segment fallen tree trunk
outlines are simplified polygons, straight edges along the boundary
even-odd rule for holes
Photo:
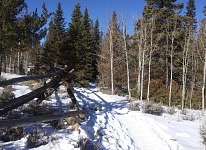
[[[58,71],[57,72],[44,75],[27,76],[19,77],[20,78],[15,78],[7,80],[0,81],[0,87],[14,84],[20,82],[22,82],[32,80],[43,79],[53,77],[62,73],[63,72],[65,71],[63,69]]]
[[[72,111],[64,113],[56,114],[46,115],[42,116],[38,116],[29,118],[25,118],[9,120],[1,120],[0,123],[0,129],[5,129],[9,128],[20,127],[33,124],[38,123],[50,121],[55,120],[61,119],[67,117],[80,115],[78,114],[86,114],[86,111],[82,110],[78,110],[80,111]]]
[[[39,104],[48,97],[52,95],[55,90],[60,86],[59,82],[58,84],[56,84],[49,89],[51,90],[44,92],[41,96],[40,95],[36,101],[38,105]]]
[[[6,103],[5,104],[0,106],[0,115],[2,115],[22,105],[34,99],[35,98],[41,97],[45,92],[48,89],[46,88],[50,88],[60,83],[63,78],[70,78],[72,76],[72,72],[70,71],[69,73],[63,72],[53,79],[53,80],[46,84],[42,87],[35,90],[34,91],[27,94],[14,99],[10,102]]]

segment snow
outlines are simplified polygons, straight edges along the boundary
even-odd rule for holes
[[[74,88],[75,96],[82,107],[88,111],[88,120],[80,122],[80,133],[77,131],[73,131],[70,127],[60,130],[54,129],[45,124],[37,124],[25,128],[25,133],[28,128],[33,128],[36,126],[43,126],[43,128],[47,130],[47,134],[50,142],[47,144],[33,149],[44,150],[50,149],[55,150],[70,150],[77,149],[77,143],[81,137],[87,137],[94,143],[99,144],[102,150],[204,150],[205,148],[204,144],[199,132],[203,121],[204,121],[204,114],[196,110],[188,110],[188,114],[194,115],[194,121],[184,120],[182,116],[183,116],[178,109],[174,115],[170,115],[164,112],[161,116],[156,116],[143,113],[140,111],[131,111],[127,109],[127,104],[126,97],[122,97],[115,95],[108,95],[100,92],[93,86],[87,89],[83,88]],[[65,92],[51,94],[50,101],[44,101],[44,102],[60,108],[66,108],[71,99],[66,96]],[[17,141],[5,142],[0,141],[0,148],[7,150],[14,149],[26,149],[26,137],[25,137]],[[16,97],[29,92],[28,86],[24,85],[13,85],[13,86]],[[9,78],[18,77],[15,75],[3,74],[4,77]],[[65,87],[60,87],[63,92]]]

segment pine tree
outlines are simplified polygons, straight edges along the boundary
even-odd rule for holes
[[[195,17],[196,17],[196,11],[195,0],[189,0],[186,7],[187,10],[186,15],[187,19],[186,17],[187,22],[186,20],[187,24],[187,26],[192,27],[192,30],[196,30],[197,26],[197,21]]]
[[[0,5],[1,5],[0,14],[1,17],[0,22],[0,35],[1,33],[0,40],[0,53],[4,53],[6,48],[7,49],[11,47],[11,46],[18,45],[18,40],[19,36],[17,33],[17,29],[16,27],[19,16],[21,16],[21,12],[22,14],[24,10],[27,9],[27,4],[26,6],[25,0],[14,1],[2,0],[1,0]]]
[[[175,44],[176,50],[181,51],[181,47],[182,43],[180,43],[181,42],[184,35],[183,33],[182,27],[183,17],[181,17],[179,13],[182,8],[183,8],[183,4],[174,3],[177,1],[175,0],[147,0],[147,4],[145,6],[143,13],[143,18],[145,23],[147,24],[151,23],[152,17],[154,20],[155,24],[153,28],[153,32],[154,34],[153,38],[155,39],[152,43],[156,45],[156,50],[154,53],[153,58],[152,58],[155,62],[152,67],[153,68],[151,73],[155,78],[162,79],[166,86],[167,87],[168,87],[169,81],[169,63],[168,51],[169,53],[170,43],[171,45],[169,38],[174,29],[175,26],[180,29],[179,34],[183,37],[179,37],[179,43]],[[179,76],[180,76],[177,72],[177,76],[174,76],[174,77],[178,83],[180,81]],[[137,21],[136,29],[139,25]]]
[[[99,28],[99,23],[98,18],[95,22],[93,29],[93,57],[92,61],[93,71],[93,75],[92,77],[95,81],[97,78],[98,72],[97,63],[99,59],[98,55],[100,51],[100,50],[101,34]]]
[[[56,58],[57,60],[56,56],[57,57],[56,52],[54,52],[54,48],[53,44],[55,43],[54,38],[55,40],[54,29],[55,31],[54,26],[53,19],[51,19],[49,25],[48,31],[48,35],[46,36],[46,40],[44,45],[43,52],[40,59],[40,64],[48,67],[52,66],[53,63],[54,65]],[[49,70],[52,68],[49,68],[45,70]]]
[[[81,56],[76,56],[79,57],[79,69],[81,70],[81,74],[79,74],[80,79],[81,79],[84,84],[88,84],[92,79],[92,71],[94,70],[92,64],[92,45],[92,39],[91,26],[88,11],[87,7],[84,12],[84,14],[82,20],[82,39],[78,39],[82,41],[82,45]]]
[[[67,40],[68,42],[68,46],[70,50],[70,51],[67,52],[69,53],[71,57],[70,58],[70,68],[74,68],[75,69],[75,73],[74,78],[76,83],[80,82],[81,80],[82,73],[81,72],[82,66],[81,62],[84,61],[81,59],[86,59],[82,57],[84,56],[83,54],[85,53],[82,53],[82,17],[83,17],[80,9],[81,7],[79,2],[78,1],[72,13],[71,23],[69,23],[68,34]]]
[[[18,45],[18,40],[19,36],[16,29],[17,21],[22,12],[27,8],[27,6],[24,0],[14,1],[1,0],[0,3],[1,8],[0,11],[0,17],[1,15],[0,24],[0,76],[1,74],[2,68],[2,64],[3,60],[5,60],[6,55],[10,53],[10,48],[15,46]]]
[[[204,7],[203,13],[206,18],[206,4]]]
[[[48,69],[46,70],[55,71],[51,69],[54,65],[55,64],[62,64],[62,54],[64,50],[65,38],[66,31],[65,28],[65,22],[63,16],[63,12],[61,7],[61,3],[59,1],[57,8],[57,9],[54,15],[54,18],[50,20],[49,26],[49,30],[48,34],[46,38],[45,44],[42,56],[42,63],[48,67]]]
[[[61,7],[61,3],[59,1],[56,12],[54,15],[54,26],[56,33],[55,31],[55,36],[57,36],[57,40],[60,41],[61,41],[64,36],[65,32],[65,19],[63,17],[63,11]]]

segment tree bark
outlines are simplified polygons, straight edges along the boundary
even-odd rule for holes
[[[145,52],[147,44],[147,27],[145,26],[143,30],[142,36],[144,45],[142,51],[142,59],[141,74],[141,88],[140,99],[142,102],[143,98],[143,94],[144,82],[144,72],[145,58]],[[143,24],[142,22],[142,26],[143,28]]]
[[[123,34],[124,46],[125,55],[126,63],[127,77],[127,83],[128,97],[129,102],[131,99],[130,83],[130,78],[129,63],[128,52],[127,48],[126,35],[126,28],[124,18],[122,17],[123,30]]]
[[[173,76],[173,58],[174,44],[174,37],[172,34],[172,45],[170,57],[171,57],[170,64],[170,78],[169,93],[169,107],[171,107],[172,99],[172,90]]]
[[[149,103],[150,99],[150,88],[151,74],[151,63],[152,59],[153,45],[153,24],[154,18],[152,17],[151,29],[150,34],[150,48],[149,57],[148,72],[148,80],[147,95],[147,100]]]
[[[2,67],[2,55],[0,55],[0,75],[1,77]]]
[[[110,67],[111,81],[111,94],[114,94],[114,79],[113,75],[114,77],[113,70],[114,72],[113,65],[113,56],[114,58],[113,53],[113,39],[112,35],[113,31],[112,32],[113,29],[114,28],[110,29]]]
[[[188,60],[188,56],[189,44],[191,31],[189,31],[189,34],[187,38],[186,36],[185,43],[185,44],[183,52],[183,66],[182,70],[183,68],[182,81],[182,109],[184,109],[185,100],[186,94],[186,90],[187,74]]]

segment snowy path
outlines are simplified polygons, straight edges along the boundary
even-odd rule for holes
[[[141,113],[136,111],[137,112],[128,111],[126,107],[126,101],[121,97],[108,95],[97,92],[90,90],[85,90],[78,89],[77,92],[78,92],[77,97],[84,101],[84,105],[87,105],[87,107],[92,104],[99,106],[102,106],[102,111],[97,111],[89,115],[92,116],[89,124],[85,125],[87,131],[90,130],[89,132],[93,137],[93,141],[95,141],[95,132],[100,131],[103,135],[99,140],[102,144],[103,149],[122,150],[202,150],[205,148],[201,143],[201,139],[199,135],[198,126],[200,124],[192,122],[198,127],[195,130],[190,128],[190,122],[173,122],[167,118],[159,117]],[[183,125],[189,128],[182,128]],[[90,131],[93,130],[93,132]]]
[[[175,115],[164,114],[161,116],[156,116],[143,113],[139,111],[130,111],[126,108],[127,102],[124,97],[121,97],[113,95],[109,95],[99,92],[94,88],[89,89],[81,88],[75,88],[75,96],[79,102],[88,112],[88,120],[84,121],[81,121],[80,134],[76,131],[72,132],[71,128],[56,130],[48,126],[48,127],[43,124],[36,124],[42,127],[48,132],[49,143],[41,146],[35,149],[42,150],[52,149],[55,150],[59,149],[64,150],[71,150],[78,149],[78,140],[82,137],[87,137],[94,143],[101,145],[101,150],[205,150],[206,148],[202,143],[202,139],[199,132],[200,126],[204,117],[201,112],[200,118],[194,121],[187,121],[179,119],[179,112]],[[4,142],[0,141],[0,149],[10,150],[13,149],[26,150],[26,144],[27,138],[24,137],[16,141]],[[66,93],[55,93],[50,97],[52,101],[48,101],[48,104],[60,107],[66,106],[71,102],[69,98],[65,97]],[[30,91],[27,86],[19,85],[15,85],[12,87],[16,90],[14,92],[17,97]],[[9,78],[13,78],[15,75],[5,75]],[[36,126],[27,126],[31,129]],[[198,115],[198,111],[194,110],[197,113]],[[2,88],[0,90],[1,93]]]
[[[129,125],[130,123],[128,131],[129,130],[131,132],[134,139],[142,139],[138,141],[137,140],[138,147],[142,150],[153,150],[154,148],[160,150],[175,150],[179,149],[179,145],[176,140],[171,138],[172,137],[163,131],[165,130],[161,129],[165,127],[161,124],[160,124],[151,118],[147,117],[140,113],[137,114],[139,115],[134,116],[128,115],[124,116],[124,121],[122,122],[126,127],[128,123]],[[119,119],[121,119],[121,116],[118,116]]]
[[[89,105],[94,104],[98,106],[102,106],[102,111],[98,111],[97,113],[93,114],[92,114],[90,109],[89,111],[89,116],[90,116],[89,120],[82,128],[86,131],[90,138],[94,141],[96,140],[101,142],[103,149],[122,150],[137,150],[139,149],[136,144],[133,140],[130,134],[127,130],[122,124],[115,116],[115,111],[119,108],[124,108],[126,103],[124,100],[122,103],[114,102],[108,102],[104,100],[108,98],[103,99],[100,94],[99,95],[94,92],[90,91],[86,91],[76,90],[77,95],[76,95],[79,99],[83,100],[84,106],[87,106],[88,109]],[[95,139],[95,137],[96,133],[100,133],[103,135],[99,137],[99,139]],[[126,113],[128,112],[127,110]]]

